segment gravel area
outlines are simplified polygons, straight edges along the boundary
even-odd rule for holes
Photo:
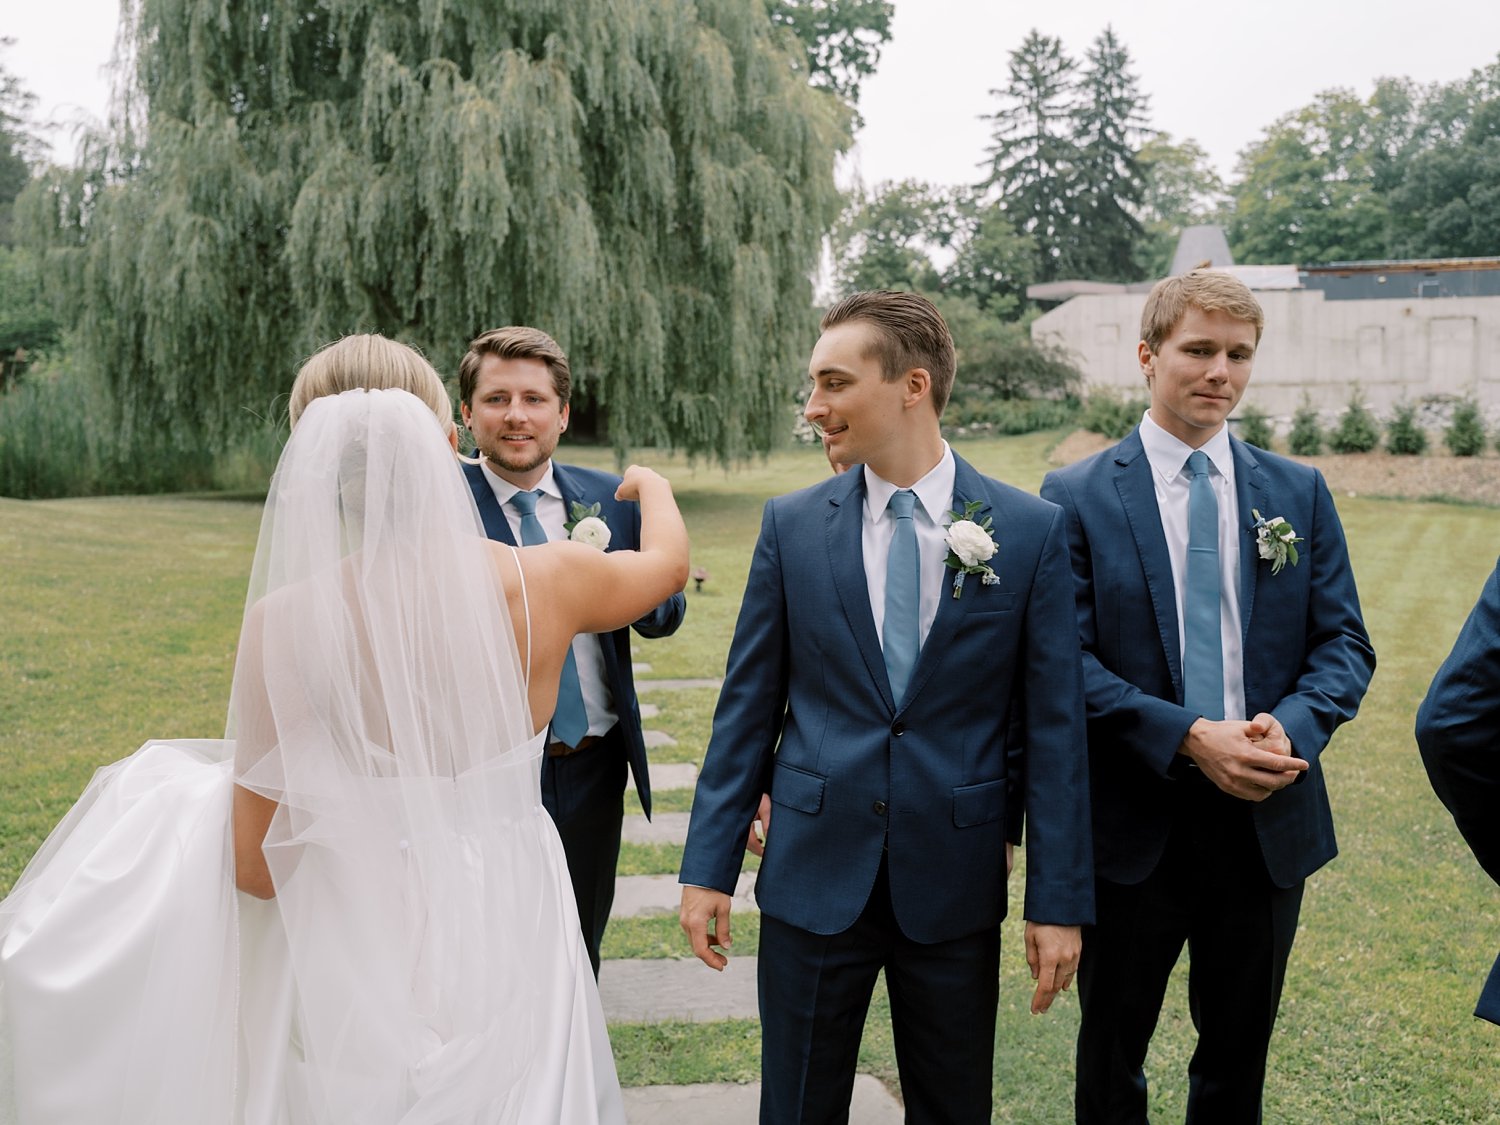
[[[1397,456],[1382,452],[1293,458],[1322,470],[1335,496],[1369,496],[1414,499],[1439,499],[1500,507],[1500,457],[1490,453],[1474,458],[1460,458],[1442,454],[1423,456]],[[1069,435],[1053,449],[1048,458],[1056,465],[1068,464],[1113,445],[1114,441],[1092,432],[1080,430]]]

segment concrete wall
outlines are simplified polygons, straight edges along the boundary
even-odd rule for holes
[[[1489,416],[1500,415],[1500,296],[1420,300],[1326,300],[1320,290],[1258,291],[1267,322],[1244,403],[1255,405],[1273,417],[1290,417],[1305,392],[1319,410],[1332,415],[1343,408],[1355,383],[1363,388],[1367,403],[1382,418],[1403,398],[1416,403],[1429,398],[1475,396]],[[1145,389],[1136,356],[1143,293],[1077,296],[1033,322],[1032,339],[1062,344],[1084,373],[1086,383],[1144,396]]]

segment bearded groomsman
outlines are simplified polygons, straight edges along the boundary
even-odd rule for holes
[[[607,549],[639,549],[638,506],[614,499],[619,476],[551,460],[569,418],[570,370],[566,354],[548,334],[531,327],[513,326],[490,330],[473,340],[459,367],[462,419],[474,437],[479,463],[463,465],[488,537],[516,546],[574,535]],[[644,813],[651,816],[650,784],[638,702],[634,687],[629,628],[606,634],[577,636],[563,674],[541,776],[543,804],[556,823],[565,851],[585,942],[597,977],[602,939],[613,900],[628,766]],[[646,638],[666,637],[677,631],[685,612],[685,597],[680,591],[632,626]],[[585,510],[599,509],[583,523]]]
[[[1263,325],[1263,312],[1248,287],[1225,273],[1200,269],[1158,283],[1145,302],[1138,354],[1151,403],[1138,428],[1112,449],[1047,476],[1041,494],[1062,506],[1067,517],[1085,676],[1095,851],[1097,922],[1085,930],[1079,982],[1082,1017],[1077,1049],[1076,1120],[1115,1125],[1148,1120],[1144,1062],[1168,980],[1185,942],[1190,952],[1189,998],[1198,1041],[1190,1063],[1186,1121],[1224,1125],[1259,1122],[1268,1048],[1307,877],[1337,853],[1320,757],[1335,729],[1355,715],[1375,666],[1340,523],[1321,473],[1231,438],[1225,422],[1247,388]]]

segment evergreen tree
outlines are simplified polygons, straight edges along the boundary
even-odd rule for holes
[[[602,416],[615,448],[652,443],[728,460],[767,449],[782,430],[793,381],[815,331],[809,278],[838,205],[832,159],[848,140],[849,111],[832,93],[812,88],[792,38],[774,27],[762,0],[668,3],[646,0],[462,0],[417,5],[391,0],[142,0],[128,9],[136,78],[117,117],[142,127],[96,149],[77,175],[51,177],[36,209],[51,228],[55,268],[76,293],[86,358],[113,382],[128,426],[174,432],[182,442],[213,443],[284,392],[298,359],[325,340],[353,330],[378,330],[418,345],[450,372],[473,334],[504,323],[532,323],[555,335],[572,356],[580,417]]]
[[[1136,258],[1144,230],[1137,216],[1143,201],[1146,184],[1138,144],[1149,132],[1146,114],[1148,98],[1141,92],[1126,49],[1108,25],[1088,50],[1079,86],[1079,100],[1075,111],[1074,132],[1078,148],[1074,190],[1078,245],[1076,259],[1082,276],[1102,280],[1135,281]]]
[[[1476,401],[1470,398],[1457,403],[1444,434],[1444,441],[1450,452],[1456,457],[1471,457],[1480,455],[1485,449],[1487,439],[1482,415]]]
[[[1417,424],[1415,407],[1408,402],[1401,402],[1395,407],[1392,417],[1387,425],[1385,443],[1387,451],[1393,454],[1417,456],[1426,452],[1428,445],[1428,434]]]
[[[990,92],[1002,100],[1002,107],[986,119],[993,122],[989,174],[979,186],[991,194],[1016,231],[1032,236],[1037,249],[1035,277],[1039,282],[1077,275],[1083,264],[1077,241],[1077,217],[1073,207],[1080,155],[1075,133],[1076,63],[1064,53],[1061,42],[1033,30],[1009,58],[1008,85]]]
[[[1365,404],[1362,392],[1357,385],[1351,392],[1346,408],[1329,438],[1329,446],[1334,453],[1342,454],[1370,452],[1379,444],[1379,431],[1374,418]]]
[[[1288,451],[1295,456],[1318,456],[1323,450],[1324,436],[1318,413],[1305,394],[1293,416],[1292,426],[1288,436]]]

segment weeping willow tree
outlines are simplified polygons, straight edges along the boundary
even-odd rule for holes
[[[805,358],[812,326],[810,275],[838,206],[832,160],[848,139],[850,113],[838,96],[810,85],[804,45],[773,23],[762,0],[124,0],[123,38],[133,80],[122,92],[112,142],[88,149],[80,169],[48,178],[32,199],[78,318],[77,346],[114,387],[126,427],[212,447],[253,416],[270,414],[302,355],[345,332],[376,330],[419,345],[449,373],[474,333],[506,323],[530,323],[551,332],[571,354],[583,407],[603,417],[615,448],[651,443],[728,461],[767,449],[784,426],[790,381]]]

